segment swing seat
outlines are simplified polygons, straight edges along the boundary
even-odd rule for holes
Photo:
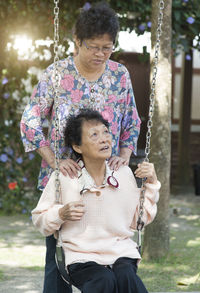
[[[55,258],[58,269],[62,278],[65,282],[71,286],[72,286],[72,292],[75,293],[81,293],[81,291],[77,288],[71,285],[70,279],[69,275],[66,270],[65,265],[65,257],[64,252],[62,246],[56,245],[56,249]]]
[[[64,252],[62,246],[56,245],[56,249],[55,258],[57,266],[63,280],[70,285],[71,285],[70,278],[66,270],[65,265],[65,257]]]

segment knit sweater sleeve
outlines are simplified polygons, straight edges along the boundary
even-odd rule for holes
[[[58,230],[59,230],[61,226],[64,222],[59,216],[59,209],[64,205],[55,203],[56,202],[55,191],[55,172],[53,172],[44,190],[43,191],[39,201],[36,207],[32,212],[32,219],[33,223],[43,235],[48,236],[53,234]]]
[[[154,219],[157,213],[157,203],[159,199],[159,190],[161,186],[160,182],[158,180],[156,184],[145,183],[145,194],[144,207],[144,211],[142,219],[143,223],[144,221],[145,226],[151,223]],[[138,205],[135,212],[131,226],[132,229],[136,230],[137,228],[137,222],[139,215],[139,203]]]

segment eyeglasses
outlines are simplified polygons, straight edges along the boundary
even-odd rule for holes
[[[112,50],[113,52],[115,48],[114,46],[110,47],[111,46],[107,47],[102,47],[102,48],[94,46],[89,46],[83,41],[84,46],[90,51],[95,54],[99,52],[100,50],[103,54],[107,54],[112,52]]]

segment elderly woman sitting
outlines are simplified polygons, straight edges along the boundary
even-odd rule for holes
[[[51,176],[49,182],[44,190],[36,208],[32,212],[33,222],[45,236],[51,235],[61,228],[60,235],[65,255],[66,265],[72,284],[85,293],[134,293],[138,292],[143,293],[147,292],[143,283],[136,273],[138,263],[141,258],[137,248],[137,244],[131,239],[137,224],[140,189],[136,186],[136,181],[129,166],[123,166],[114,171],[109,168],[106,160],[111,156],[112,142],[107,123],[97,111],[87,109],[82,111],[76,116],[71,116],[68,120],[65,132],[65,140],[66,146],[71,147],[79,158],[78,163],[81,167],[78,178],[67,177],[60,173],[60,204],[55,204],[55,171]],[[155,217],[157,210],[156,202],[158,201],[160,184],[157,179],[153,164],[145,162],[138,165],[135,175],[140,178],[147,177],[146,184],[143,220],[148,225]]]

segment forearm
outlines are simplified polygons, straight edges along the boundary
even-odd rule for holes
[[[53,152],[49,146],[45,146],[40,148],[39,148],[36,150],[39,155],[48,163],[48,165],[54,169],[55,169],[55,156]]]
[[[124,147],[120,149],[120,157],[121,157],[127,160],[131,160],[130,159],[132,153],[132,150],[127,147]]]
[[[57,230],[59,230],[60,226],[63,222],[60,218],[59,215],[59,211],[63,206],[64,205],[55,203],[55,195],[56,189],[55,182],[56,176],[54,171],[50,176],[49,180],[42,193],[39,201],[35,209],[32,210],[32,220],[34,225],[39,229],[41,233],[47,236],[52,234]]]
[[[56,204],[56,205],[50,207],[46,207],[46,209],[44,209],[44,204],[41,210],[39,205],[32,212],[32,219],[33,223],[43,235],[47,236],[51,235],[56,232],[55,231],[59,230],[64,221],[59,217],[59,210],[64,206],[60,204]]]
[[[154,219],[157,213],[157,203],[159,199],[159,190],[161,186],[160,182],[158,181],[154,184],[145,183],[145,196],[143,206],[143,213],[142,220],[146,226],[147,225],[150,224]],[[134,215],[132,225],[131,223],[131,228],[135,230],[136,228],[137,230],[137,223],[139,215],[139,206],[138,206]]]

